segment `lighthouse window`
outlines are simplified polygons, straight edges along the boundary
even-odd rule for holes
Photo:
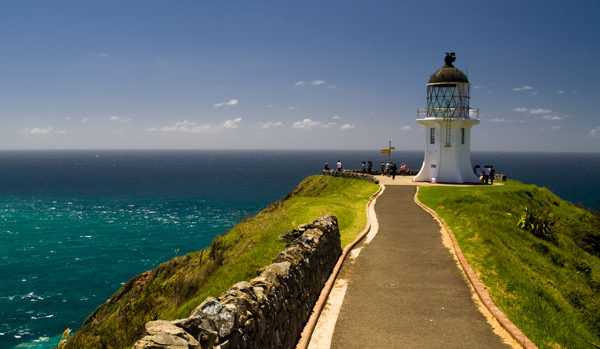
[[[435,128],[430,128],[430,144],[435,144]]]
[[[465,129],[463,128],[461,128],[461,144],[465,144]]]

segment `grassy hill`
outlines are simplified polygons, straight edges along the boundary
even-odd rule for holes
[[[85,321],[82,326],[67,343],[67,348],[100,348],[104,347],[119,348],[129,347],[145,334],[144,325],[147,321],[158,319],[170,320],[185,317],[202,301],[208,296],[218,296],[236,282],[256,277],[256,270],[271,263],[278,253],[285,248],[285,242],[278,240],[279,235],[300,225],[325,215],[336,215],[339,221],[342,245],[348,244],[361,232],[366,224],[365,204],[379,186],[363,180],[341,178],[326,176],[313,176],[306,178],[285,200],[274,203],[254,217],[238,224],[229,232],[214,239],[209,248],[175,258],[137,276],[125,284],[108,300],[94,311]]]
[[[510,319],[518,327],[541,348],[591,348],[600,346],[600,216],[561,199],[546,189],[509,180],[504,186],[443,187],[422,187],[419,193],[419,200],[437,212],[452,230],[466,258],[488,290],[494,302]],[[538,234],[519,228],[517,224],[527,209],[532,213],[533,219],[549,222],[549,235]]]

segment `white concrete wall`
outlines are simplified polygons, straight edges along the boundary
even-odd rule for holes
[[[454,183],[473,183],[478,181],[472,170],[472,166],[470,160],[470,130],[472,126],[479,123],[479,120],[464,119],[456,119],[452,120],[450,130],[451,134],[450,143],[450,147],[446,147],[446,129],[444,121],[441,118],[437,119],[429,118],[431,119],[420,119],[416,121],[426,127],[425,137],[426,147],[424,161],[420,171],[413,179],[415,181],[422,181],[431,182],[434,177],[437,182]],[[435,128],[435,144],[430,144],[430,129]],[[465,128],[465,141],[462,145],[461,128]]]

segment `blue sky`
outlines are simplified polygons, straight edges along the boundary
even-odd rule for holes
[[[600,92],[599,1],[581,1],[555,4],[547,1],[507,1],[495,3],[476,1],[214,1],[26,1],[0,4],[0,149],[380,149],[389,139],[401,149],[414,150],[424,149],[424,129],[415,122],[417,109],[425,104],[425,85],[430,75],[443,64],[444,51],[457,52],[455,65],[467,73],[471,82],[471,106],[481,108],[481,123],[473,129],[472,150],[600,152]]]

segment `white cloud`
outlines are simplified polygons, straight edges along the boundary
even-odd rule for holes
[[[498,123],[505,122],[507,121],[503,118],[494,118],[489,121],[491,122]]]
[[[104,52],[99,52],[101,53],[93,53],[91,56],[98,58],[104,59],[109,57],[109,54]]]
[[[33,135],[43,135],[51,133],[53,131],[53,127],[50,127],[46,128],[40,128],[26,129],[25,133],[27,133]]]
[[[530,109],[529,112],[531,114],[545,114],[552,113],[552,110],[548,109],[539,108],[535,109]]]
[[[559,90],[558,89],[557,94],[563,94],[566,92],[563,90]]]
[[[159,128],[155,127],[147,129],[147,131],[152,132],[170,132],[193,133],[204,133],[213,131],[213,128],[208,124],[198,124],[198,123],[186,120],[181,121],[176,121],[174,124],[165,126]]]
[[[339,120],[342,118],[338,115],[335,115],[331,118],[334,120]]]
[[[600,137],[600,126],[594,128],[589,131],[588,136],[589,137],[593,138]]]
[[[295,110],[295,106],[289,106],[285,109],[290,110]]]
[[[309,118],[305,118],[301,121],[298,121],[293,123],[293,128],[307,129],[311,129],[315,127],[321,126],[321,122],[313,120]]]
[[[515,87],[511,90],[518,92],[523,91],[533,90],[533,87],[528,85],[521,85],[523,86]]]
[[[70,116],[66,116],[68,117],[64,117],[66,118],[64,119],[68,121],[72,119],[71,118]]]
[[[519,107],[512,109],[516,112],[527,112],[528,110],[527,108],[523,107]]]
[[[410,130],[413,128],[409,125],[405,125],[401,127],[401,130],[406,131]]]
[[[128,118],[124,118],[114,115],[112,116],[110,116],[109,119],[111,121],[118,121],[122,123],[125,123],[130,121],[132,119]]]
[[[313,86],[321,86],[333,89],[337,88],[337,86],[332,84],[327,84],[327,80],[318,79],[314,79],[316,80],[312,80],[308,81],[304,80],[297,81],[293,84],[297,87],[302,86],[309,84]]]
[[[56,130],[52,127],[42,128],[37,127],[35,128],[30,128],[32,129],[27,128],[22,131],[23,134],[32,135],[37,135],[58,134],[65,134],[67,130]]]
[[[542,119],[547,120],[562,120],[563,118],[563,117],[556,115],[549,114],[541,117]]]
[[[81,119],[81,123],[87,123],[89,120],[89,118],[87,117],[85,117]]]
[[[279,127],[283,125],[284,124],[280,121],[266,121],[268,122],[259,123],[258,127],[261,129],[267,129],[275,127]]]
[[[351,129],[355,128],[355,125],[351,124],[346,123],[348,124],[344,124],[339,128],[342,130]]]
[[[223,128],[235,129],[239,127],[239,123],[242,121],[242,117],[236,117],[236,118],[228,120],[225,121],[222,125]]]
[[[323,124],[322,127],[323,128],[330,128],[336,125],[336,122],[328,122],[327,124]]]
[[[215,107],[231,106],[236,105],[239,103],[238,99],[232,99],[226,102],[220,102],[212,105]]]

